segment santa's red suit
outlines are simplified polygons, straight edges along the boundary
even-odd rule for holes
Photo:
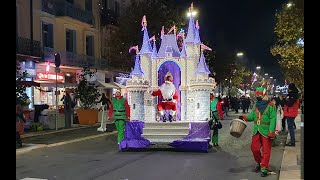
[[[166,118],[164,112],[164,110],[170,110],[169,121],[171,122],[176,112],[176,106],[178,99],[178,94],[176,89],[173,83],[172,84],[172,79],[168,78],[160,87],[158,90],[153,92],[152,95],[153,96],[159,96],[162,98],[162,102],[160,102],[157,106],[158,111],[161,116],[162,116],[163,122],[166,122]]]

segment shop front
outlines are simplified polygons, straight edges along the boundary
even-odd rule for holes
[[[34,87],[34,99],[35,109],[38,109],[35,113],[34,122],[41,122],[45,126],[44,128],[52,129],[56,129],[56,119],[55,121],[56,110],[58,107],[58,114],[57,129],[65,127],[65,120],[63,108],[63,97],[66,91],[70,91],[69,92],[77,87],[76,79],[76,75],[79,69],[65,67],[61,68],[59,73],[55,73],[54,64],[45,63],[39,64],[41,63],[37,64],[35,82],[40,84],[39,87]]]

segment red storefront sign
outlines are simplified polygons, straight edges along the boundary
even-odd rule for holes
[[[45,81],[54,81],[55,83],[56,79],[56,74],[42,72],[38,72],[36,78],[36,80]],[[57,82],[63,82],[64,80],[64,75],[60,73],[58,73],[57,76]]]

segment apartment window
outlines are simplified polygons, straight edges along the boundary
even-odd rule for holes
[[[87,35],[86,38],[86,55],[90,56],[94,56],[94,37],[91,35]]]
[[[92,0],[85,0],[85,10],[90,11],[92,11]]]
[[[115,2],[115,11],[116,17],[119,17],[120,15],[120,3],[116,1]]]
[[[76,31],[68,29],[66,29],[66,50],[67,52],[71,52],[75,53],[76,51]]]
[[[43,47],[46,47],[53,48],[53,24],[49,24],[49,23],[42,22],[42,33]]]
[[[102,5],[103,9],[107,10],[108,8],[108,0],[102,0]]]

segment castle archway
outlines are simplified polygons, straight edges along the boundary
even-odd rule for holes
[[[179,98],[177,105],[177,109],[176,114],[177,120],[181,120],[181,100],[180,102],[181,96],[180,90],[179,88],[181,84],[181,69],[180,67],[175,61],[171,60],[167,60],[160,64],[160,65],[158,69],[158,86],[161,86],[164,82],[164,77],[168,71],[169,72],[172,74],[173,78],[173,83],[178,92]],[[158,101],[159,102],[163,101],[162,100],[159,96]]]

